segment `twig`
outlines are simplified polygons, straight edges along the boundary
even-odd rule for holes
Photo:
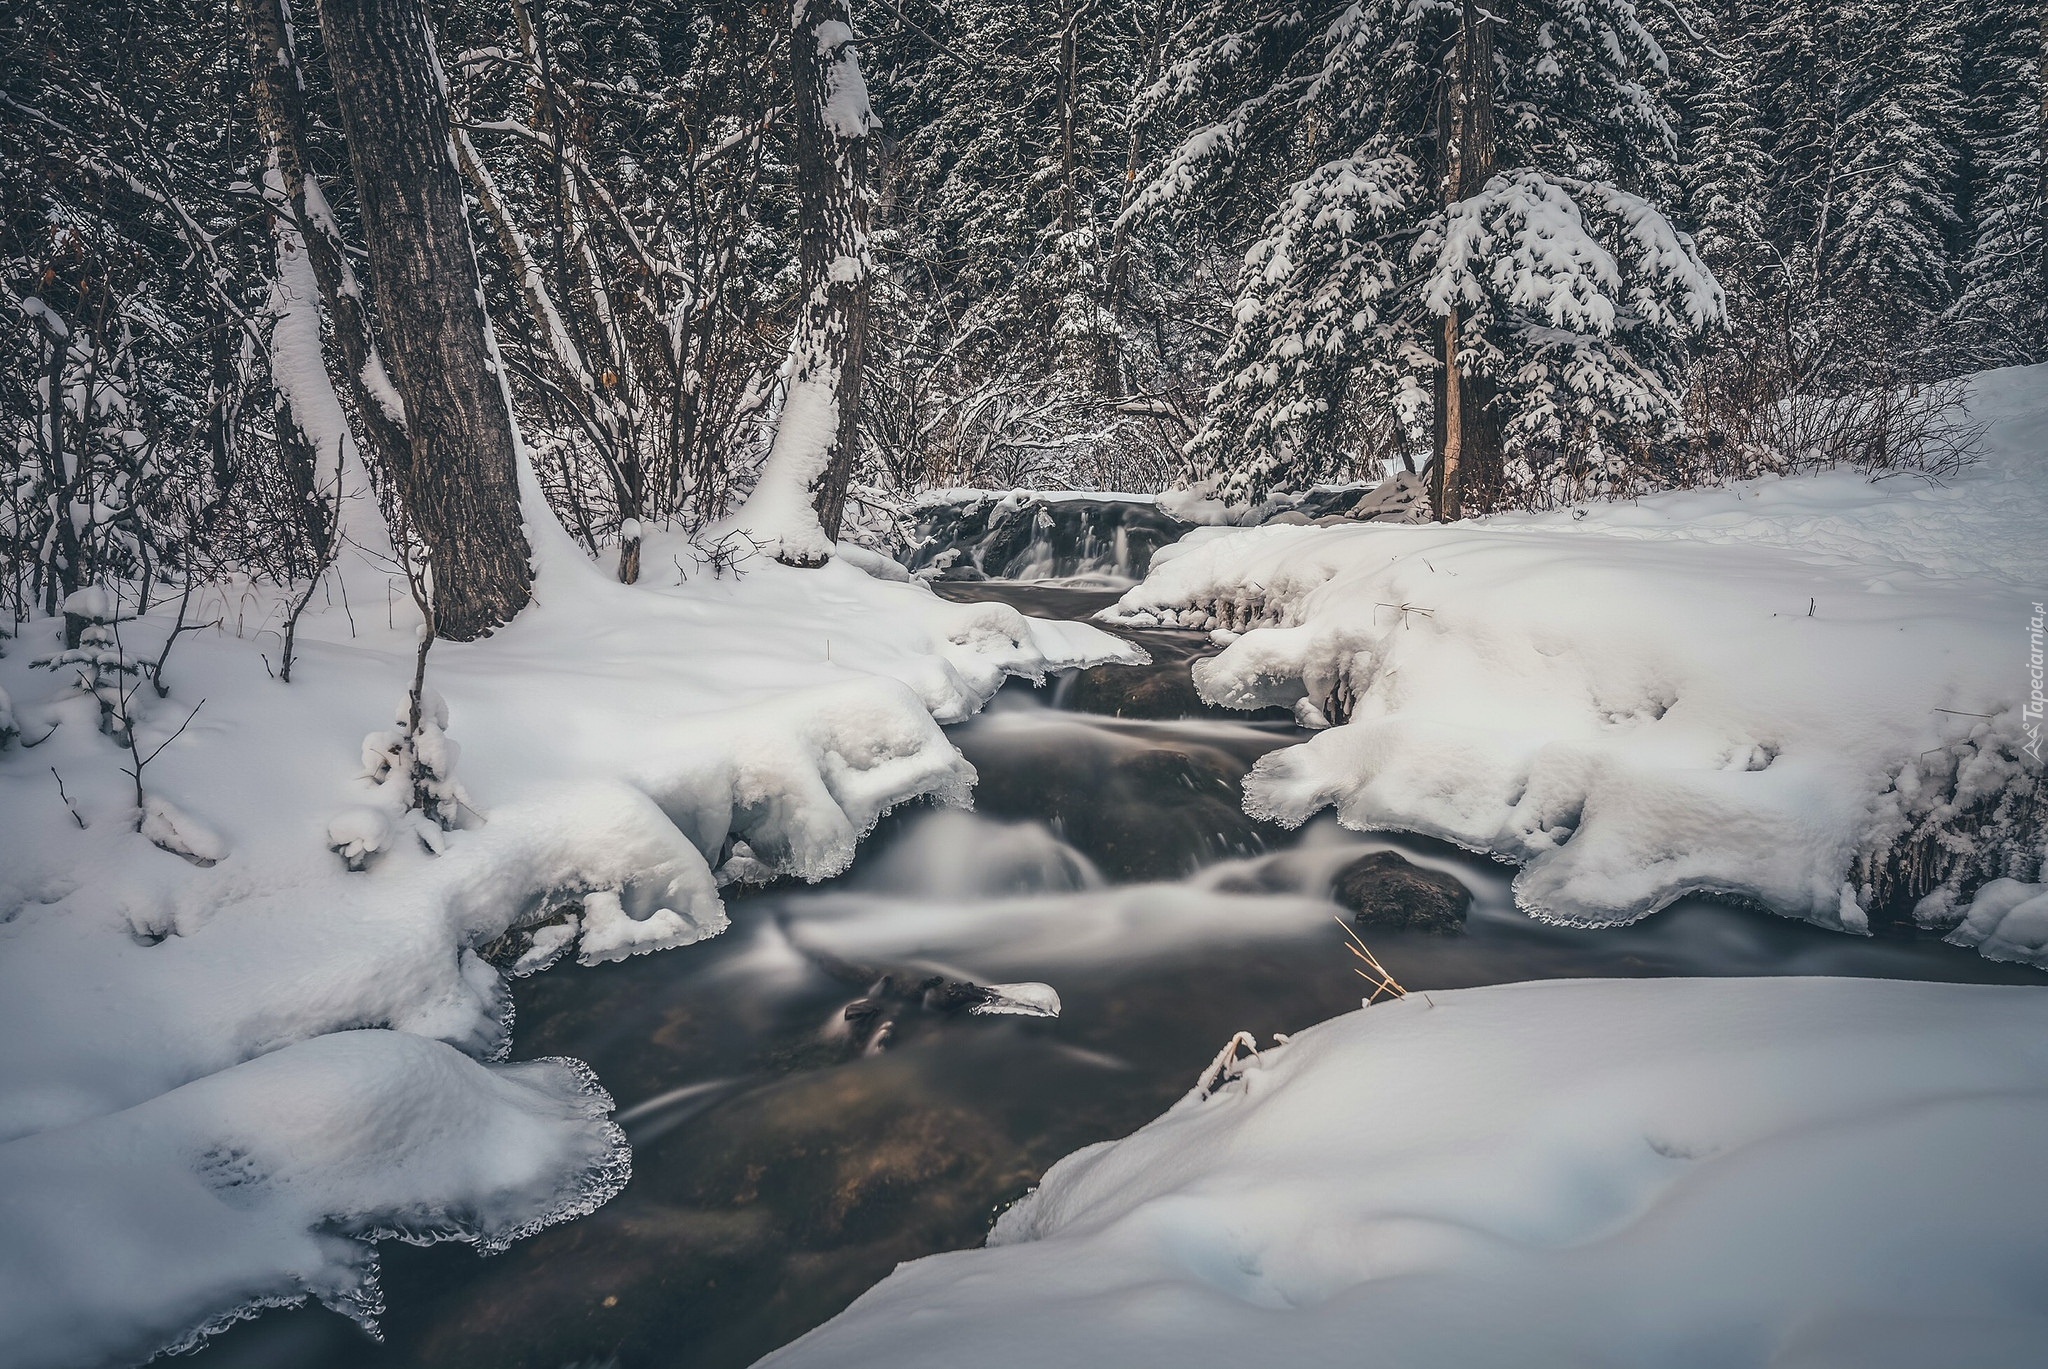
[[[133,763],[133,767],[122,771],[130,776],[134,784],[136,815],[136,830],[140,831],[145,819],[144,809],[145,795],[142,778],[144,768],[183,733],[207,700],[202,699],[172,733],[145,756],[141,754],[135,739],[136,729],[133,719],[128,720],[125,735]]]
[[[60,797],[81,830],[87,829],[88,823],[71,803],[60,775],[54,766],[50,766],[50,773],[55,777],[60,793]]]
[[[142,759],[141,763],[145,765],[153,760],[185,730],[206,701],[203,697],[174,732],[150,752],[148,756]]]
[[[1255,1038],[1251,1033],[1240,1030],[1229,1041],[1198,1079],[1196,1091],[1200,1098],[1206,1099],[1231,1078],[1238,1061],[1237,1051],[1241,1048],[1249,1051],[1252,1058],[1260,1057]]]
[[[1405,602],[1400,604],[1382,603],[1376,603],[1375,619],[1378,609],[1383,608],[1395,609],[1403,615],[1402,621],[1405,629],[1408,625],[1407,614],[1414,613],[1434,618],[1434,610],[1417,606]]]
[[[223,620],[217,619],[210,623],[200,624],[186,624],[186,617],[194,585],[193,576],[188,572],[175,625],[150,672],[151,681],[160,699],[167,697],[170,690],[162,681],[162,673],[172,649],[178,639],[186,632],[222,627]]]

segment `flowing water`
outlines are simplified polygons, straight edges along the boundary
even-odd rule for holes
[[[1544,977],[1775,974],[1839,974],[1989,982],[2039,982],[2039,976],[1924,939],[1858,939],[1703,900],[1689,900],[1633,928],[1586,932],[1542,927],[1513,912],[1506,869],[1424,841],[1362,837],[1322,820],[1292,834],[1249,820],[1238,806],[1238,781],[1260,754],[1303,738],[1287,721],[1218,716],[1194,699],[1186,663],[1209,648],[1201,635],[1145,632],[1152,667],[1101,667],[1035,690],[1018,682],[952,736],[981,773],[974,814],[920,807],[888,818],[847,876],[815,889],[779,888],[732,899],[733,930],[708,945],[585,970],[568,964],[519,985],[514,1057],[565,1054],[589,1061],[616,1098],[635,1152],[633,1181],[607,1208],[485,1260],[463,1246],[385,1249],[386,1343],[319,1307],[266,1315],[221,1337],[199,1357],[211,1369],[261,1365],[311,1369],[526,1369],[744,1366],[831,1316],[907,1258],[978,1244],[993,1217],[1067,1152],[1141,1127],[1181,1095],[1237,1029],[1267,1040],[1355,1008],[1362,993],[1327,894],[1337,871],[1364,854],[1393,848],[1425,868],[1454,873],[1474,894],[1463,935],[1374,930],[1371,946],[1411,992]],[[942,986],[1049,984],[1063,1003],[1057,1019],[964,1012]],[[1047,616],[1086,616],[1114,593],[989,583],[946,586],[951,597],[1000,597]]]

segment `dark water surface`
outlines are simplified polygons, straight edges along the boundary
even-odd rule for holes
[[[1925,939],[1854,939],[1739,908],[1691,899],[1633,928],[1579,932],[1536,925],[1512,911],[1507,870],[1427,842],[1360,837],[1324,821],[1292,834],[1249,820],[1238,807],[1238,781],[1259,754],[1303,738],[1287,722],[1223,720],[1191,698],[1187,661],[1212,649],[1199,634],[1143,632],[1154,666],[1101,668],[1035,691],[1018,683],[952,736],[982,774],[974,815],[918,807],[887,819],[848,876],[812,890],[762,892],[731,900],[733,930],[707,945],[589,969],[566,964],[518,986],[514,1057],[565,1054],[589,1061],[617,1100],[635,1151],[633,1181],[607,1208],[484,1260],[467,1247],[385,1247],[385,1344],[319,1307],[266,1315],[221,1337],[196,1358],[208,1368],[557,1369],[570,1365],[738,1369],[829,1318],[905,1259],[980,1243],[992,1217],[1070,1150],[1135,1130],[1174,1102],[1234,1031],[1292,1032],[1358,1006],[1361,991],[1326,895],[1336,870],[1362,854],[1391,848],[1460,878],[1475,896],[1465,935],[1375,931],[1372,948],[1411,991],[1549,977],[1816,974],[2038,984],[2040,976]],[[1044,982],[1063,1000],[1057,1020],[938,1012],[903,988],[931,975],[990,984]],[[993,583],[944,585],[948,597],[1002,598],[1046,616],[1085,617],[1115,593]],[[876,1011],[850,1027],[845,1006],[866,997]]]

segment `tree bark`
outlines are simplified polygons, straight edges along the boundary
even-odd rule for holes
[[[2041,3],[2039,11],[2037,91],[2039,95],[2036,129],[2038,144],[2034,209],[2038,237],[2037,287],[2048,293],[2048,3]],[[2048,338],[2036,338],[2037,342],[2048,342]]]
[[[1454,521],[1468,512],[1489,512],[1499,497],[1503,464],[1498,422],[1490,407],[1491,389],[1482,378],[1465,375],[1459,366],[1463,313],[1454,302],[1446,316],[1437,341],[1439,367],[1436,429],[1437,453],[1431,474],[1432,498],[1439,521]],[[1446,208],[1478,192],[1494,174],[1496,159],[1494,116],[1495,85],[1493,19],[1475,0],[1463,0],[1444,113],[1439,122],[1444,204]]]
[[[473,640],[508,622],[530,598],[529,550],[521,523],[515,437],[506,396],[488,340],[488,325],[452,147],[446,97],[424,12],[416,0],[321,0],[321,21],[364,221],[371,278],[408,427],[410,464],[401,490],[407,515],[427,549],[432,574],[431,629],[454,640]]]
[[[787,565],[816,566],[828,561],[839,535],[858,442],[863,357],[869,296],[867,133],[874,123],[853,44],[846,0],[793,0],[791,36],[794,147],[799,219],[799,262],[806,295],[791,336],[781,418],[759,481],[735,521]]]
[[[867,127],[873,122],[854,52],[847,0],[797,0],[797,18],[793,28],[792,69],[797,89],[795,134],[802,234],[799,259],[811,291],[803,327],[812,334],[822,369],[836,371],[837,431],[827,462],[812,486],[813,504],[828,542],[837,542],[858,444],[859,412],[869,297]]]
[[[316,184],[306,173],[308,159],[303,87],[286,0],[240,0],[250,52],[252,83],[259,135],[265,150],[275,157],[342,364],[329,370],[357,413],[362,450],[393,485],[400,484],[409,465],[409,443],[401,416],[391,412],[366,379],[384,372],[364,294],[349,267],[335,225]]]

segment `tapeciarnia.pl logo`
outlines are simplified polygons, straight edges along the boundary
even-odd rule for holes
[[[2048,694],[2044,694],[2044,679],[2048,679],[2048,665],[2044,665],[2044,623],[2048,623],[2048,606],[2035,601],[2029,624],[2029,647],[2028,666],[2031,686],[2029,698],[2022,711],[2022,724],[2029,741],[2022,749],[2038,763],[2042,758],[2044,709],[2048,709]]]

